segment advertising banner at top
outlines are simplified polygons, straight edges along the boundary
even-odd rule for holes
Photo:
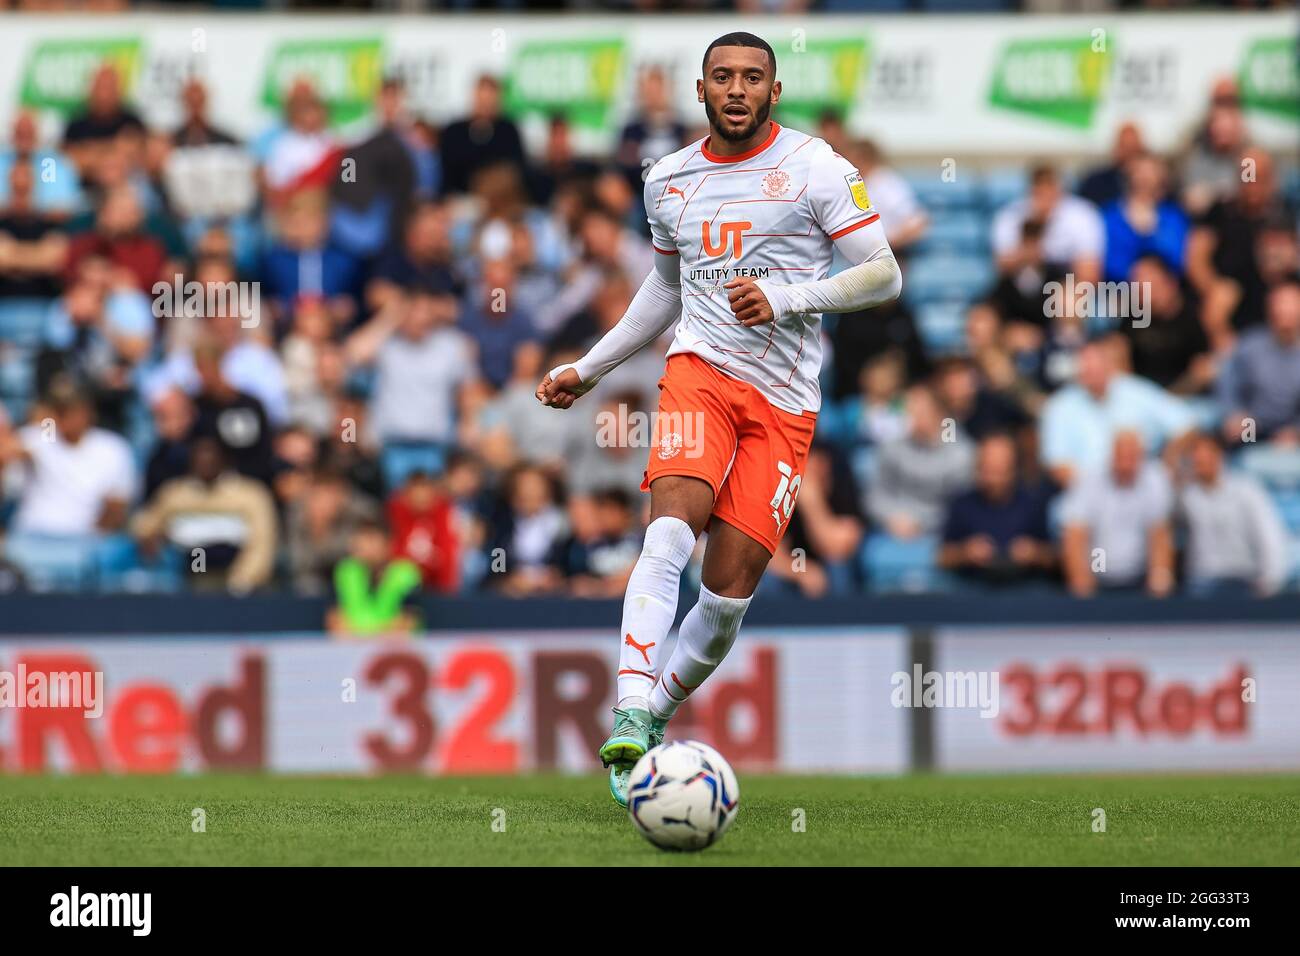
[[[178,89],[188,76],[201,76],[210,86],[212,120],[245,139],[253,139],[277,122],[284,91],[298,78],[310,78],[327,102],[334,122],[345,131],[365,127],[382,77],[392,74],[405,79],[414,111],[442,123],[465,114],[475,78],[486,73],[503,78],[508,109],[538,141],[550,115],[568,115],[585,150],[608,150],[634,109],[638,74],[647,65],[664,67],[683,120],[703,123],[694,88],[706,44],[718,35],[741,28],[761,34],[775,47],[784,93],[777,119],[808,129],[827,111],[843,116],[851,132],[874,137],[892,154],[949,157],[1102,154],[1122,122],[1137,121],[1154,149],[1171,150],[1186,142],[1205,110],[1211,85],[1219,77],[1237,80],[1254,141],[1294,152],[1300,130],[1300,83],[1293,13],[1232,13],[1045,16],[736,17],[286,16],[128,14],[106,18],[0,15],[0,124],[7,125],[18,106],[40,110],[51,132],[77,108],[90,73],[103,61],[117,68],[131,99],[149,122],[165,129],[179,121]]]

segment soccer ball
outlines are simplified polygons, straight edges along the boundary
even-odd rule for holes
[[[695,741],[671,741],[654,748],[641,757],[632,771],[628,794],[628,810],[635,827],[654,845],[667,850],[700,850],[717,841],[732,823],[738,807],[739,789],[735,774],[724,758],[713,748]]]

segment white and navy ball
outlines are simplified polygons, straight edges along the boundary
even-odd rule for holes
[[[713,748],[695,741],[672,741],[653,748],[638,761],[630,775],[628,812],[636,828],[653,844],[666,850],[700,850],[716,842],[730,826],[737,812],[739,793],[736,777],[726,760]]]

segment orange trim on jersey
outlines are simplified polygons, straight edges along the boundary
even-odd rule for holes
[[[708,160],[714,163],[727,164],[734,164],[751,158],[761,153],[770,147],[775,142],[781,127],[774,121],[770,122],[771,129],[768,138],[761,144],[743,153],[732,156],[722,156],[711,151],[708,147],[711,137],[707,137],[701,145],[701,153]]]
[[[879,214],[874,214],[856,223],[829,234],[828,238],[832,240],[837,239],[869,224],[879,219]]]
[[[674,249],[670,250],[661,249],[656,246],[652,246],[655,252],[664,255],[677,255],[679,254],[678,250]]]

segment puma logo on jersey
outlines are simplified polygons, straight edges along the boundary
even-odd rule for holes
[[[684,189],[689,187],[690,183],[687,183],[685,187],[681,188],[672,186],[668,186],[666,192],[670,194],[674,193],[683,199],[686,199]]]
[[[711,257],[718,257],[725,253],[730,244],[731,250],[731,258],[739,260],[742,255],[742,244],[744,232],[753,227],[753,223],[748,221],[736,221],[720,223],[718,229],[719,240],[715,245],[711,235],[711,222],[706,220],[701,223],[702,243],[705,254]]]
[[[651,664],[648,654],[648,650],[656,645],[657,642],[651,642],[643,645],[636,642],[630,633],[625,635],[625,644],[631,647],[640,653],[644,659],[647,666]]]

